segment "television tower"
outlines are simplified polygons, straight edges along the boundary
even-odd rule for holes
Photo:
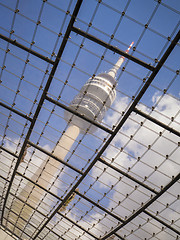
[[[92,120],[97,120],[95,121],[101,122],[106,112],[111,105],[114,101],[116,96],[116,92],[115,88],[117,84],[116,80],[116,76],[119,69],[123,63],[125,59],[122,55],[118,60],[116,64],[110,69],[108,73],[101,73],[96,76],[89,79],[81,89],[78,95],[76,95],[74,99],[70,105],[71,109],[72,109],[85,116]],[[73,116],[72,122],[81,129],[84,130],[88,128],[90,124],[86,121],[78,117]],[[72,114],[66,111],[65,114],[65,119],[69,120],[72,116]],[[127,54],[134,43],[133,41],[126,51]],[[94,132],[97,129],[93,128],[90,132]]]
[[[122,55],[118,60],[116,64],[106,73],[101,73],[96,76],[89,79],[81,89],[78,95],[77,94],[70,104],[70,108],[87,117],[92,120],[96,121],[101,122],[106,112],[111,105],[114,101],[116,96],[116,92],[115,88],[117,84],[116,80],[116,76],[119,69],[123,63],[125,59]],[[62,136],[54,150],[53,154],[60,159],[64,160],[66,156],[80,132],[82,132],[90,127],[90,123],[76,116],[71,113],[66,111],[65,114],[65,118],[68,122],[72,117],[72,121],[66,132]],[[47,189],[57,176],[59,170],[62,164],[51,157],[48,162],[44,161],[36,171],[31,178],[32,181],[37,181],[38,184]],[[30,196],[31,202],[31,206],[33,203],[33,207],[37,207],[38,204],[43,197],[45,193],[42,189],[35,186],[30,182],[28,182],[18,195],[19,198],[26,199],[28,196],[30,191],[32,191]],[[21,212],[21,216],[28,220],[31,215],[33,210],[28,207],[24,206],[24,210]],[[18,214],[24,204],[16,199],[15,198],[13,206],[14,210],[18,208],[19,209]],[[127,54],[134,43],[133,41],[126,51]],[[92,126],[90,132],[94,132],[96,128]],[[17,220],[17,216],[13,214],[13,220],[16,221]]]

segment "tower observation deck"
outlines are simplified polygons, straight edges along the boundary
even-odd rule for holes
[[[117,84],[116,80],[116,76],[118,71],[125,59],[122,55],[118,60],[116,64],[106,73],[101,73],[94,77],[91,77],[85,84],[81,89],[78,95],[77,94],[71,103],[70,102],[70,107],[74,110],[75,110],[79,113],[91,119],[92,120],[97,120],[95,121],[101,122],[108,108],[111,106],[115,99],[116,95],[116,89],[115,89]],[[87,129],[89,125],[89,123],[76,116],[73,116],[73,118],[72,122],[81,129]],[[72,116],[72,114],[68,112],[65,112],[65,119],[70,119]],[[128,49],[127,48],[126,53],[128,53],[134,42],[132,42]],[[90,131],[93,132],[95,131],[95,128]]]

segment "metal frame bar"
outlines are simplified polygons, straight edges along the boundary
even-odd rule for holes
[[[99,161],[116,171],[128,178],[135,182],[144,187],[150,191],[156,194],[158,193],[158,192],[151,188],[147,185],[139,181],[133,177],[119,169],[112,165],[111,165],[101,158],[100,157]],[[93,205],[107,213],[118,220],[118,221],[123,222],[125,221],[123,220],[116,215],[112,213],[95,202],[82,194],[75,190],[75,193],[86,200],[93,204]],[[44,188],[40,185],[24,175],[18,172],[17,173],[17,174],[29,181],[33,184],[45,191],[47,193],[62,201],[62,199],[58,196],[56,195]],[[34,147],[46,154],[54,158],[54,156],[43,149],[34,144],[29,141],[28,142],[29,144]],[[5,181],[6,179],[2,177]],[[62,162],[63,164],[65,163],[63,162]],[[56,157],[55,158],[57,161]],[[69,167],[69,164],[68,165]]]
[[[29,53],[47,62],[51,64],[54,64],[54,61],[50,59],[47,57],[46,57],[35,51],[30,48],[27,47],[19,43],[15,40],[13,40],[1,34],[0,33],[0,38],[6,41],[15,46],[19,47],[19,48],[24,50]]]
[[[8,187],[4,201],[4,205],[3,205],[1,218],[0,222],[2,223],[4,212],[6,204],[11,187],[18,167],[20,163],[22,157],[27,145],[29,139],[39,114],[45,99],[47,93],[51,83],[56,70],[60,60],[65,47],[67,42],[73,25],[76,17],[80,8],[82,1],[83,0],[78,0],[76,5],[75,7],[65,34],[59,50],[55,61],[54,63],[50,74],[44,89],[37,107],[33,118],[25,139],[22,147],[16,164]]]
[[[91,233],[89,234],[89,232],[85,229],[83,228],[78,224],[73,221],[69,218],[60,213],[57,214],[61,215],[62,218],[64,218],[73,224],[77,227],[84,231],[85,232],[96,239],[99,239],[97,238],[93,235]],[[63,237],[59,235],[51,229],[50,228],[46,226],[47,229],[54,234],[64,240],[66,239],[64,238]],[[6,209],[7,209],[13,213],[18,216],[18,214],[11,209],[10,210],[7,206]],[[116,236],[123,240],[124,240],[124,238],[117,234],[115,234]],[[29,226],[30,224],[34,229],[35,227],[35,226],[31,224],[33,223],[29,222]],[[26,221],[21,215],[20,217],[21,219],[25,221]],[[36,209],[32,207],[33,210],[36,211]],[[26,203],[23,201],[22,201],[22,202]],[[9,220],[7,219],[6,219],[7,221]],[[18,237],[17,234],[16,237]],[[10,232],[12,233],[11,230]],[[13,223],[12,225],[14,225]],[[30,235],[29,237],[31,237]]]
[[[5,208],[10,211],[17,216],[19,216],[22,220],[26,221],[23,217],[18,215],[16,212],[11,209],[7,207]],[[51,231],[51,232],[59,237],[64,240],[66,240],[64,238],[60,236],[55,232],[48,227],[46,226],[47,229]],[[32,226],[34,228],[36,227],[30,222],[28,224]],[[19,240],[19,236],[17,236],[18,238]],[[7,219],[6,219],[7,221],[9,220]],[[34,210],[36,210],[35,208]],[[30,235],[29,237],[31,237]]]
[[[125,221],[113,213],[109,211],[103,207],[87,197],[76,190],[74,192],[82,198],[83,198],[95,206],[103,211],[116,219],[121,222],[123,222]],[[15,173],[29,181],[30,182],[34,185],[40,188],[46,192],[47,193],[51,195],[61,201],[62,201],[64,200],[57,195],[48,190],[37,183],[33,181],[29,178],[19,172],[17,172]]]
[[[75,115],[86,121],[99,128],[111,134],[113,133],[113,131],[105,127],[97,122],[96,122],[85,116],[81,114],[76,111],[75,111],[69,107],[51,98],[47,96],[46,95],[46,100],[47,100],[52,103],[53,103],[67,111],[70,112]]]
[[[137,58],[119,49],[118,48],[111,45],[101,40],[90,34],[79,29],[80,28],[73,27],[72,30],[74,32],[94,42],[114,52],[125,57],[126,58],[133,61],[134,62],[150,70],[150,71],[154,71],[155,69],[154,67],[149,64],[148,64],[145,62],[144,62]]]
[[[128,178],[135,182],[144,187],[152,192],[157,194],[157,192],[153,189],[151,188],[147,185],[139,181],[133,177],[132,177],[128,174],[117,168],[112,165],[111,165],[101,158],[100,157],[99,161],[116,171]],[[124,222],[124,220],[123,220],[116,215],[112,213],[95,202],[82,194],[75,190],[75,193],[86,200],[93,204],[93,205],[107,213],[116,219],[121,222]],[[33,184],[45,191],[46,193],[50,194],[56,198],[62,201],[62,199],[58,196],[56,195],[44,188],[40,185],[36,183],[29,178],[22,174],[18,172],[17,173],[17,174],[29,181]],[[54,156],[43,149],[34,144],[32,144],[29,140],[28,142],[29,144],[34,147],[46,154],[54,158]],[[56,156],[55,159],[57,160]],[[62,163],[64,164],[63,160]],[[69,163],[68,166],[69,168]]]
[[[105,212],[110,215],[116,219],[121,222],[125,222],[124,220],[120,218],[116,215],[106,209],[92,200],[87,197],[79,192],[75,190],[74,192],[82,198],[83,198],[94,205],[95,206]],[[58,196],[46,189],[37,183],[33,181],[29,178],[22,174],[18,172],[17,173],[18,175],[22,177],[31,182],[31,183],[45,191],[47,193],[51,195],[61,201],[64,200],[62,199]],[[151,218],[152,217],[164,225],[172,230],[177,233],[178,231],[175,229],[171,227],[169,227],[169,225],[158,219],[154,216],[152,214]],[[144,213],[148,214],[147,210],[146,212],[145,210]],[[1,176],[4,180],[9,181],[5,179],[4,179],[1,175],[0,178]],[[22,203],[23,201],[26,205],[26,203],[22,200]],[[35,211],[36,209],[32,207]],[[62,213],[61,215],[64,217],[64,216]],[[42,214],[40,211],[38,212]],[[157,192],[156,192],[157,194],[159,193]],[[71,222],[73,222],[72,219]],[[149,214],[150,216],[150,213]]]
[[[0,102],[0,106],[1,106],[11,111],[24,118],[31,122],[32,122],[32,118],[31,118],[17,110],[11,107],[10,107],[2,102]]]
[[[14,232],[12,232],[11,230],[6,228],[4,225],[1,225],[2,227],[5,228],[5,230],[1,228],[3,231],[5,231],[8,235],[11,236],[13,239],[17,240],[17,237],[18,237],[18,240],[24,240],[18,237]],[[7,229],[7,230],[6,229]],[[9,233],[8,233],[9,232]],[[14,237],[15,236],[15,237]]]
[[[71,220],[71,219],[59,212],[57,212],[58,214],[73,224],[77,227],[79,228],[86,233],[91,236],[95,238],[94,239],[98,240],[98,238],[87,230],[75,222]]]
[[[38,187],[47,193],[58,199],[58,200],[62,201],[62,199],[60,197],[53,193],[48,190],[42,186],[35,182],[31,180],[31,179],[24,175],[19,172],[16,172],[16,174],[22,177],[30,182],[34,185]]]
[[[24,204],[31,208],[31,209],[41,215],[45,218],[47,218],[47,216],[43,213],[41,212],[37,209],[33,207],[28,203],[23,200],[14,194],[10,192],[10,196],[11,195],[20,201]],[[17,214],[15,215],[18,215],[21,219],[22,217]],[[29,220],[28,223],[30,224]]]
[[[6,206],[6,209],[11,212],[17,216],[19,216],[16,212]],[[20,217],[21,219],[26,222],[26,221],[21,215]],[[32,224],[30,222],[29,225],[30,225],[34,228],[36,227]],[[12,225],[18,228],[19,229],[18,227],[13,224]],[[5,218],[6,222],[7,221],[9,220]],[[32,237],[30,235],[27,236]],[[21,229],[20,229],[21,231],[23,230]],[[18,238],[19,240],[19,235]],[[26,234],[26,233],[25,232],[25,234]]]
[[[180,235],[180,231],[179,231],[176,229],[172,227],[168,224],[163,221],[155,216],[149,212],[145,210],[144,211],[145,215],[146,214],[160,223],[165,226],[179,235]]]
[[[118,237],[119,239],[124,240],[125,240],[123,237],[116,233],[114,235]]]
[[[5,217],[4,218],[5,220],[14,226],[14,225],[10,220]],[[13,234],[17,237],[18,237],[18,240],[22,240],[24,239],[20,238],[14,233]],[[16,226],[16,228],[20,230],[22,233],[22,229],[20,227]],[[31,237],[28,233],[24,233],[30,238]],[[2,225],[2,226],[6,227],[3,225]],[[8,230],[9,232],[9,229]]]
[[[18,155],[17,155],[11,151],[6,148],[5,148],[2,146],[0,146],[0,150],[1,149],[11,155],[16,158],[18,158]]]
[[[125,221],[113,213],[109,211],[103,207],[92,200],[79,192],[75,190],[74,192],[82,198],[93,204],[95,206],[108,214],[116,219],[121,222],[123,222]]]
[[[96,239],[99,239],[97,238],[92,234],[88,232],[89,231],[85,229],[72,220],[66,216],[59,212],[58,213],[58,214],[73,224],[82,230]],[[12,193],[10,193],[11,195],[15,197],[23,203],[30,207],[31,208],[35,211],[42,215],[43,216],[47,218],[48,217],[44,214],[40,212],[40,211],[33,207],[29,204],[25,202],[21,199]],[[46,226],[46,228],[50,230],[51,232],[52,230]],[[10,211],[15,213],[17,216],[18,214],[11,210]],[[21,216],[19,217],[23,219]],[[33,183],[36,185],[38,184]],[[55,197],[59,198],[58,196]],[[24,177],[23,174],[22,177]],[[30,221],[29,224],[31,224]]]
[[[99,161],[112,169],[118,172],[124,176],[137,183],[148,190],[156,194],[158,193],[156,190],[150,187],[144,183],[138,180],[125,172],[114,166],[104,160],[105,159],[100,158],[99,158],[98,162]]]
[[[168,184],[156,195],[146,203],[139,209],[133,214],[123,223],[117,227],[113,230],[108,233],[108,234],[101,238],[100,239],[100,240],[104,240],[111,236],[111,235],[115,233],[130,222],[139,215],[143,212],[144,212],[146,208],[147,208],[153,203],[163,194],[172,186],[180,179],[180,172],[176,177],[172,179],[173,180],[168,183],[170,184]]]
[[[135,107],[134,112],[143,117],[160,126],[161,127],[162,127],[167,130],[176,135],[180,137],[180,132],[179,132],[165,124],[152,117],[149,115],[148,115],[141,111],[136,108]]]
[[[28,203],[23,200],[19,197],[11,192],[10,191],[10,195],[11,195],[16,198],[24,204],[25,204],[29,207],[31,208],[38,213],[44,217],[47,218],[47,216],[43,213],[41,212],[37,209],[32,206]]]
[[[33,240],[35,240],[38,235],[40,234],[43,229],[55,215],[59,210],[62,206],[68,199],[75,190],[83,180],[92,168],[96,163],[106,149],[119,131],[128,118],[135,108],[139,101],[146,91],[166,60],[177,43],[180,37],[180,31],[179,31],[161,59],[147,81],[146,81],[144,85],[125,114],[118,125],[115,129],[113,133],[105,143],[91,163],[89,165],[83,174],[71,189],[66,195],[63,200],[52,213],[47,220],[41,227],[39,231],[34,237]],[[101,239],[103,240],[110,236],[115,232],[117,231],[113,230],[108,234]],[[121,225],[128,224],[126,222]],[[140,211],[136,211],[140,213],[142,212]],[[135,217],[135,214],[131,215]],[[157,196],[159,195],[156,195],[153,199]],[[116,228],[114,228],[118,230],[120,229]]]
[[[0,179],[1,177],[4,181],[9,182],[9,180],[4,177],[1,175],[0,174]]]
[[[51,229],[50,228],[46,226],[47,229],[52,233],[58,237],[58,240],[59,240],[59,238],[63,240],[67,240],[66,239],[59,235]]]
[[[39,147],[39,146],[35,144],[30,141],[28,141],[28,144],[40,151],[44,153],[50,157],[61,163],[66,166],[78,173],[82,175],[83,173],[82,171],[76,168],[72,165],[67,162],[66,162],[55,156],[51,153],[47,151],[41,147]]]

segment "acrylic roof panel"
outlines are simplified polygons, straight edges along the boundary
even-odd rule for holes
[[[162,0],[138,1],[126,0],[70,0],[66,1],[48,0],[29,1],[25,0],[0,0],[0,120],[0,228],[2,239],[41,240],[62,239],[66,240],[121,239],[129,240],[150,239],[161,240],[178,239],[180,235],[179,182],[180,175],[179,150],[180,123],[179,78],[180,47],[179,43],[180,33],[180,5],[179,1]],[[77,94],[81,93],[85,98],[88,91],[80,91],[88,79],[111,69],[121,55],[126,58],[117,74],[116,99],[106,113],[102,123],[78,113],[78,108],[72,109],[70,105]],[[127,55],[125,51],[133,40],[134,45]],[[86,122],[86,125],[76,125],[76,119]]]

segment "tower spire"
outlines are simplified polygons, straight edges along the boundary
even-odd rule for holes
[[[117,72],[121,66],[125,59],[124,55],[123,57],[122,55],[118,60],[116,64],[109,70],[108,74],[114,78],[116,77]],[[133,41],[125,52],[128,53],[134,43]]]

